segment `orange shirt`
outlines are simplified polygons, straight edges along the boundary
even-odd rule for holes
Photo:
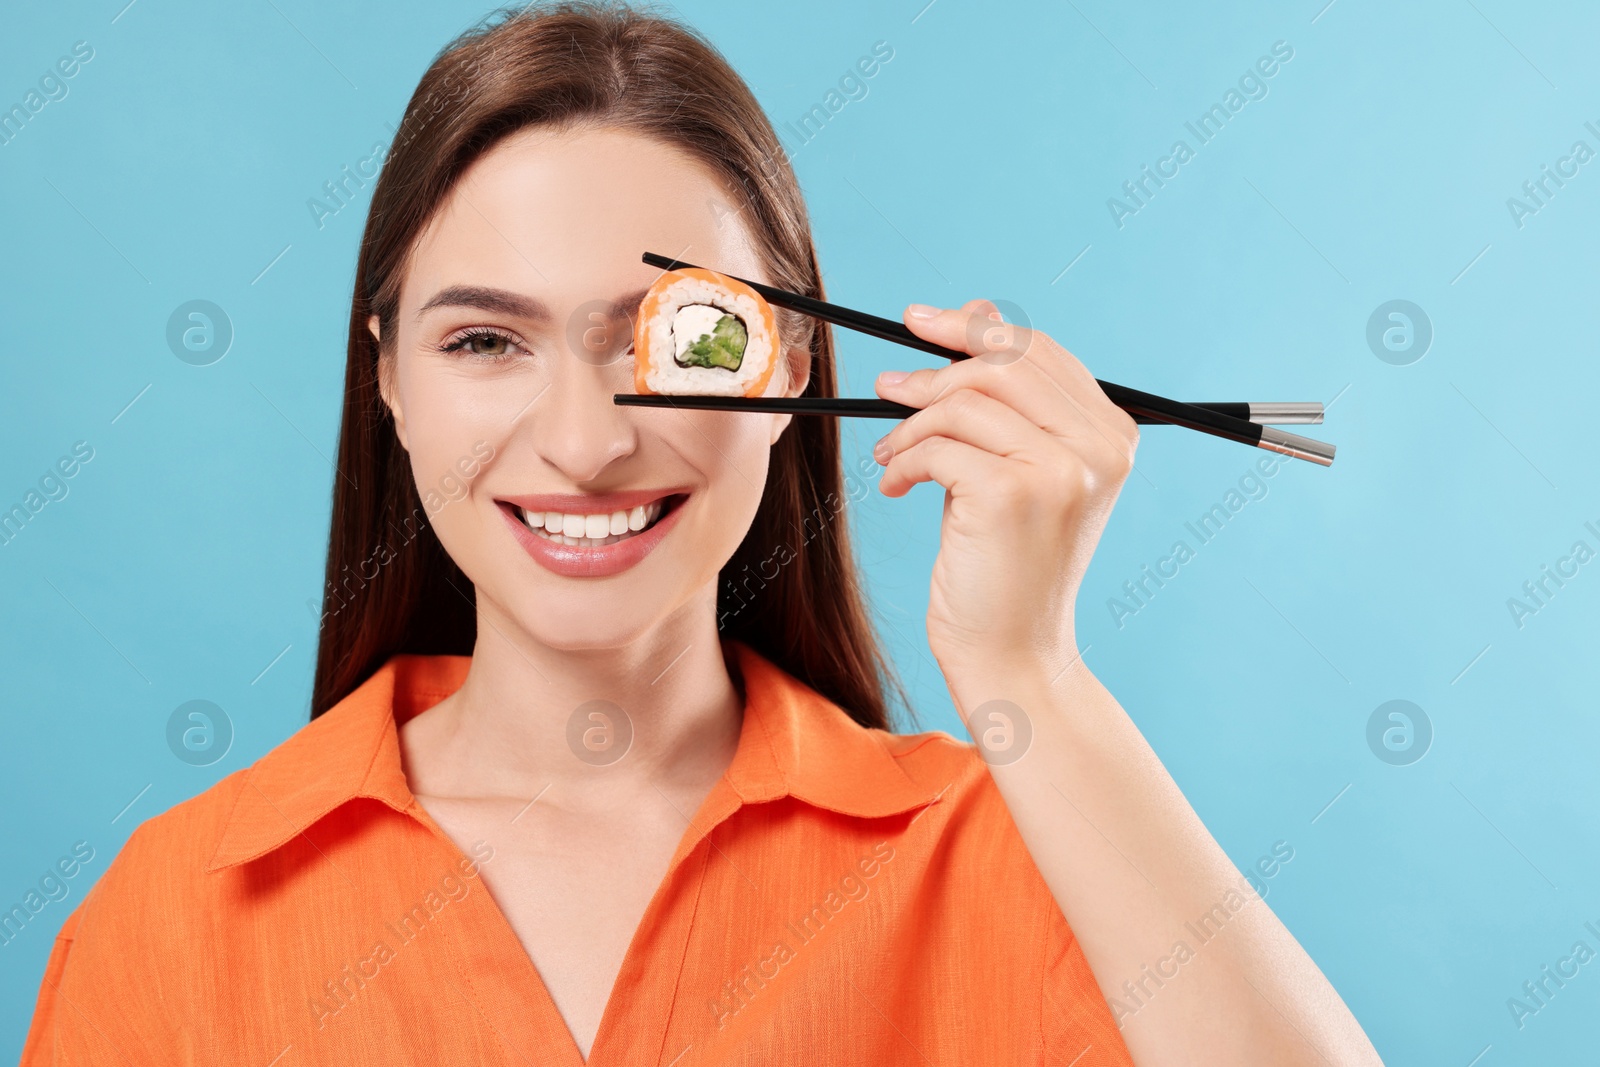
[[[938,732],[901,736],[860,727],[836,706],[739,641],[724,644],[747,701],[735,757],[687,828],[628,948],[591,1050],[590,1065],[772,1063],[1128,1065],[1132,1062],[1099,987],[974,747]],[[396,726],[451,694],[465,679],[470,657],[397,655],[341,702],[254,764],[141,826],[63,927],[49,961],[21,1064],[236,1064],[265,1067],[455,1064],[579,1067],[582,1058],[536,969],[478,875],[494,856],[487,844],[460,850],[415,801],[404,776]]]

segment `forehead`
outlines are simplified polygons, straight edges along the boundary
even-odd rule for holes
[[[749,230],[742,217],[743,200],[732,196],[712,172],[682,150],[664,142],[630,132],[595,128],[560,130],[534,128],[508,136],[466,170],[418,240],[401,293],[402,307],[414,307],[444,285],[489,284],[532,294],[553,305],[572,305],[647,285],[659,272],[639,260],[646,250],[679,257],[743,277],[764,277]]]

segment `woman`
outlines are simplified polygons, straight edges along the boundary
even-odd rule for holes
[[[615,407],[610,395],[631,388],[630,316],[657,273],[638,258],[651,249],[808,294],[822,290],[802,195],[766,117],[726,62],[690,30],[624,10],[571,6],[515,14],[458,39],[425,74],[378,180],[357,267],[325,608],[310,724],[260,761],[141,827],[61,933],[43,984],[24,1063],[836,1063],[1289,1064],[1378,1062],[1369,1042],[1318,969],[1232,867],[1126,715],[1077,657],[1072,612],[1079,581],[1133,459],[1138,431],[1073,357],[1048,338],[1007,327],[989,302],[905,311],[912,331],[980,358],[878,379],[880,396],[925,409],[891,429],[876,451],[889,497],[929,480],[948,490],[926,629],[932,651],[979,744],[887,733],[886,676],[848,553],[837,425],[829,419]],[[781,312],[783,358],[767,392],[832,396],[836,372],[827,328]]]

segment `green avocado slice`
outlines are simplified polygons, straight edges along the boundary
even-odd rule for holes
[[[748,334],[744,324],[736,315],[724,314],[716,323],[711,333],[703,334],[691,343],[676,361],[683,366],[720,367],[733,371],[738,371],[748,342]]]

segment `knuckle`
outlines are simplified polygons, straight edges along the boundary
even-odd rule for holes
[[[912,441],[918,440],[925,435],[924,431],[936,427],[941,413],[935,406],[928,405],[909,415],[894,432]]]
[[[949,412],[958,419],[969,419],[978,414],[979,409],[983,406],[983,397],[978,391],[968,386],[961,386],[950,392],[943,402]]]
[[[956,363],[948,367],[930,371],[929,374],[934,376],[931,381],[933,395],[929,401],[930,405],[943,400],[962,388],[964,363]]]
[[[1092,479],[1089,469],[1076,452],[1068,450],[1063,460],[1051,467],[1051,484],[1052,494],[1059,500],[1068,501],[1076,499],[1086,493],[1090,486]]]
[[[996,498],[1022,511],[1034,498],[1037,492],[1032,479],[1008,463],[990,478],[990,487]]]
[[[1123,433],[1119,448],[1115,450],[1117,474],[1124,478],[1130,473],[1133,467],[1140,438],[1140,432],[1138,426],[1131,417],[1123,413]]]

